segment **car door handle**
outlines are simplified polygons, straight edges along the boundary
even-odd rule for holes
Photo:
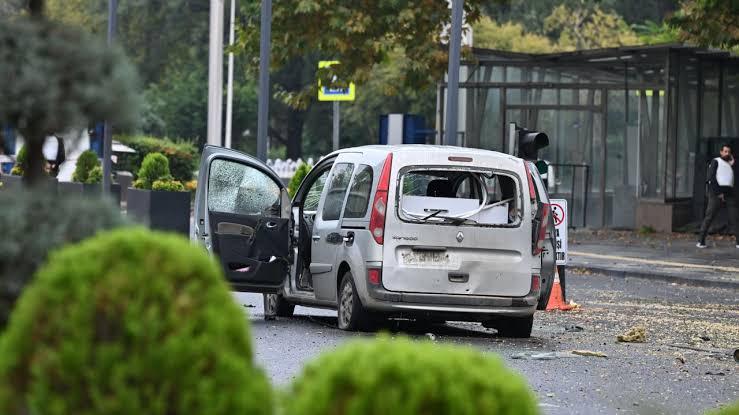
[[[312,235],[312,240],[315,241],[319,241],[321,238],[321,236],[319,235]]]

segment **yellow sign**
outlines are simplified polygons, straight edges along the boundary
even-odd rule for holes
[[[654,92],[653,90],[646,90],[645,92],[645,96],[649,97],[653,96]],[[665,91],[663,90],[658,90],[659,96],[663,96],[665,95]],[[641,94],[640,90],[636,90],[635,93],[636,96],[640,96]]]
[[[318,97],[319,101],[354,101],[356,96],[356,90],[355,85],[352,81],[347,88],[334,88],[322,86],[319,78],[318,85]],[[319,61],[319,69],[329,67],[340,62],[338,61]]]

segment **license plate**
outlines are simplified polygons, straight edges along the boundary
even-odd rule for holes
[[[410,251],[401,253],[402,264],[409,266],[428,266],[435,267],[433,266],[444,267],[453,265],[454,260],[450,254],[446,252],[428,251]]]

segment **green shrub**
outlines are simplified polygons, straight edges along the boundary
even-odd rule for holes
[[[0,413],[7,415],[24,414],[64,415],[73,414],[101,415],[105,414],[198,415],[270,414],[272,401],[269,383],[263,373],[255,367],[247,317],[233,299],[218,266],[201,248],[178,236],[139,229],[108,232],[55,252],[23,295],[0,342]]]
[[[171,191],[180,192],[185,191],[184,185],[180,182],[176,180],[170,179],[165,179],[163,180],[157,180],[153,182],[152,186],[152,190],[159,191]]]
[[[383,335],[377,339],[351,342],[323,355],[305,367],[302,374],[293,384],[288,392],[290,397],[285,404],[285,415],[318,415],[341,414],[364,415],[376,414],[433,415],[514,415],[537,414],[538,410],[535,398],[522,377],[505,367],[499,358],[468,348],[424,342],[416,342],[403,338],[395,340]]]
[[[736,402],[727,405],[715,410],[707,412],[706,415],[739,415],[739,401],[734,401]]]
[[[144,159],[138,172],[138,179],[134,183],[134,187],[142,189],[151,189],[154,181],[171,178],[168,159],[160,153],[149,153]]]
[[[77,160],[75,169],[73,173],[72,179],[74,182],[89,183],[100,183],[98,182],[92,182],[88,181],[91,171],[96,167],[100,167],[100,162],[95,152],[91,150],[87,150],[80,154]],[[100,178],[102,178],[101,174]]]
[[[68,195],[53,195],[47,192],[12,191],[14,192],[0,192],[0,227],[3,236],[0,240],[0,332],[4,326],[10,311],[21,292],[39,266],[45,261],[49,252],[65,244],[76,242],[93,235],[99,230],[124,225],[126,222],[120,212],[107,201],[91,198],[78,198]]]
[[[291,198],[294,196],[306,175],[310,172],[311,166],[305,163],[298,164],[298,166],[293,176],[288,184],[288,192]]]
[[[177,180],[184,183],[192,179],[193,172],[196,168],[199,157],[196,147],[191,142],[177,142],[164,138],[159,138],[144,136],[116,136],[116,139],[137,151],[137,153],[125,153],[120,155],[117,164],[117,170],[122,170],[129,171],[135,174],[138,167],[141,165],[144,158],[147,154],[158,152],[164,154],[168,159],[172,176]]]
[[[97,184],[102,182],[103,173],[102,166],[99,165],[94,167],[94,168],[90,170],[88,177],[85,183],[90,184]]]
[[[26,169],[27,159],[27,150],[25,146],[22,146],[17,152],[15,164],[11,170],[10,175],[23,176]]]

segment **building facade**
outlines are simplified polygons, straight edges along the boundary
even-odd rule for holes
[[[546,132],[551,144],[539,156],[553,164],[556,175],[549,189],[555,196],[570,200],[571,225],[630,229],[649,226],[661,231],[689,228],[697,223],[703,214],[706,167],[724,143],[730,143],[739,154],[739,58],[725,52],[678,45],[659,45],[614,48],[550,54],[525,54],[475,49],[473,60],[464,62],[460,70],[458,145],[508,152],[508,124],[514,122],[525,128]],[[441,82],[438,90],[437,143],[443,143],[446,84]]]

